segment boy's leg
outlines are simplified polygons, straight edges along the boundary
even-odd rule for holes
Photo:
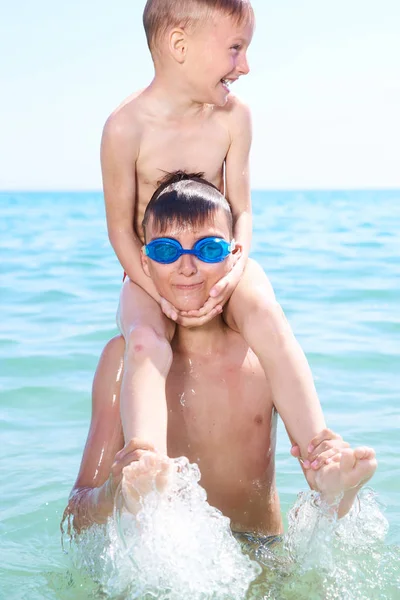
[[[243,276],[225,308],[224,317],[227,325],[241,334],[260,360],[271,387],[275,406],[283,420],[290,436],[300,446],[301,456],[307,457],[307,445],[314,436],[325,428],[325,423],[308,362],[290,327],[280,306],[276,300],[272,287],[262,268],[254,261],[249,259]]]
[[[126,348],[120,402],[122,423],[125,443],[135,437],[146,440],[154,445],[157,451],[163,454],[167,454],[167,411],[165,389],[166,380],[172,360],[172,351],[169,343],[174,334],[175,324],[164,316],[158,304],[141,288],[127,279],[122,288],[118,313],[118,324],[125,338]]]

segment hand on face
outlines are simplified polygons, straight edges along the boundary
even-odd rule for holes
[[[210,296],[202,307],[198,310],[186,311],[179,311],[174,319],[180,326],[193,327],[200,326],[210,321],[223,311],[223,307],[230,297],[238,284],[243,273],[244,263],[240,260],[240,253],[233,256],[233,261],[231,270],[225,275],[214,285],[210,291]]]
[[[161,307],[165,315],[183,326],[197,326],[202,325],[222,312],[222,307],[237,283],[235,272],[231,270],[240,257],[241,247],[236,245],[232,254],[228,255],[225,259],[215,263],[207,263],[192,255],[185,254],[179,257],[175,262],[167,264],[158,263],[147,256],[142,256],[142,262],[145,273],[152,279],[161,297]],[[210,236],[219,237],[229,242],[231,235],[225,214],[221,211],[217,211],[212,221],[203,225],[195,230],[190,226],[186,229],[172,227],[158,235],[156,231],[152,231],[151,222],[146,233],[149,241],[162,237],[172,238],[178,241],[184,249],[192,249],[197,241]],[[222,280],[222,292],[215,298],[210,298],[210,290]],[[229,277],[232,271],[232,281]],[[227,274],[229,278],[224,281]]]

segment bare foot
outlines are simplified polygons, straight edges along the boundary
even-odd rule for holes
[[[336,456],[329,462],[321,467],[315,474],[315,479],[318,489],[324,498],[328,501],[351,489],[360,488],[372,477],[377,467],[377,463],[374,450],[367,447],[360,447],[353,450],[349,448],[341,449],[341,454]]]
[[[149,493],[155,490],[160,493],[166,489],[171,478],[172,470],[172,463],[169,458],[149,451],[144,453],[139,460],[131,463],[127,466],[123,468],[123,475],[121,485],[121,489],[125,505],[128,510],[134,514],[138,513],[141,507],[141,500]]]

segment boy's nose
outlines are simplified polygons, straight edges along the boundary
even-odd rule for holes
[[[178,271],[184,275],[189,276],[194,274],[197,272],[197,268],[196,261],[195,257],[189,254],[184,254],[179,258]]]
[[[240,74],[245,75],[246,75],[249,73],[250,69],[247,57],[246,55],[242,55],[242,56],[238,65]]]

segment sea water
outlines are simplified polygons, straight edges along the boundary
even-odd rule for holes
[[[380,192],[253,192],[254,218],[253,255],[269,274],[279,299],[309,359],[327,421],[353,445],[370,444],[376,449],[380,467],[370,484],[376,496],[366,496],[362,509],[342,531],[328,529],[320,540],[320,526],[295,538],[301,529],[300,512],[288,512],[296,502],[310,510],[310,499],[296,496],[307,487],[296,461],[289,456],[289,443],[282,427],[278,430],[277,479],[285,520],[289,522],[289,542],[275,553],[248,551],[263,570],[248,591],[248,598],[399,598],[400,491],[399,442],[400,269],[399,264],[400,192]],[[1,193],[0,198],[0,272],[1,316],[0,328],[1,502],[0,527],[0,599],[81,599],[101,597],[97,582],[83,569],[77,569],[61,549],[59,523],[78,468],[90,417],[90,389],[95,366],[104,343],[116,332],[115,313],[120,286],[120,269],[107,241],[101,193]],[[307,538],[306,548],[323,548],[328,561],[322,565],[300,549]],[[390,524],[386,536],[382,513]]]

